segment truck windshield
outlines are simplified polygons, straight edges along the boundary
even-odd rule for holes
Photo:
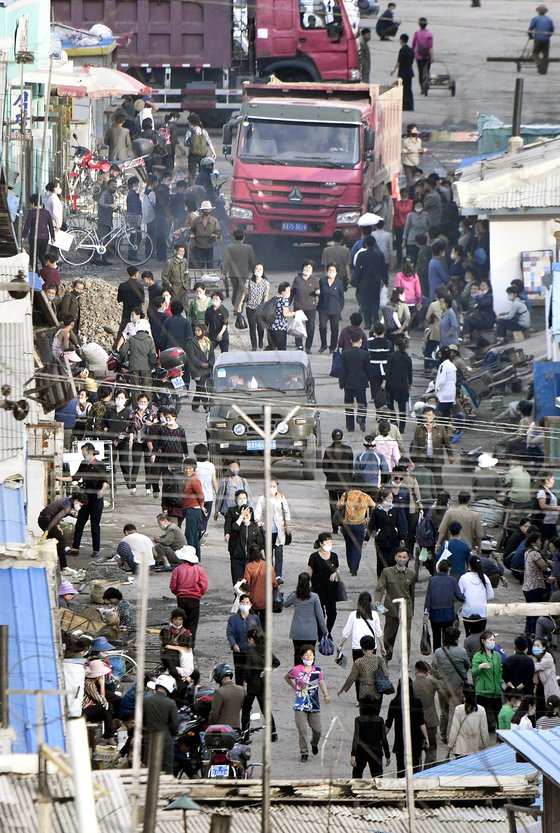
[[[249,365],[245,364],[231,365],[215,368],[215,392],[242,391],[276,390],[280,392],[305,390],[305,377],[303,367],[296,363],[257,363]]]
[[[350,168],[356,165],[360,159],[359,131],[357,125],[315,124],[292,122],[258,120],[242,125],[237,150],[239,158],[244,161],[265,164],[275,164],[326,167],[337,167]]]

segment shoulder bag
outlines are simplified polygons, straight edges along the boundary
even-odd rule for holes
[[[393,684],[382,668],[378,657],[378,664],[375,673],[375,687],[380,695],[395,693],[395,689]]]
[[[347,601],[348,599],[347,591],[343,582],[339,577],[334,583],[335,587],[334,594],[336,603],[341,602]],[[337,568],[335,568],[329,559],[328,565],[331,569],[333,575],[336,572]]]
[[[346,517],[346,505],[347,493],[346,491],[342,497],[344,502],[341,508],[336,510],[333,516],[333,527],[337,527],[341,526],[345,523]]]
[[[342,369],[342,352],[337,349],[333,354],[331,367],[329,375],[332,377],[339,379]]]
[[[457,666],[457,665],[451,656],[446,648],[442,645],[442,650],[451,664],[453,668],[465,685],[468,681],[468,677],[465,669],[462,667]]]
[[[287,546],[291,545],[292,541],[292,533],[286,530],[286,516],[284,504],[284,498],[282,498],[281,503],[281,507],[284,529],[284,545]]]

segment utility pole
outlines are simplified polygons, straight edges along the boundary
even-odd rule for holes
[[[416,833],[416,823],[414,799],[413,770],[411,731],[410,700],[408,663],[408,630],[407,601],[403,598],[393,600],[399,607],[399,622],[401,641],[401,709],[403,724],[403,732],[405,759],[406,801],[409,820],[409,833]]]
[[[139,572],[139,577],[137,611],[137,618],[139,639],[137,645],[136,687],[133,746],[132,769],[131,814],[130,827],[131,833],[136,833],[139,822],[140,796],[140,779],[144,686],[146,646],[146,636],[149,584],[149,566],[146,559],[142,559]]]

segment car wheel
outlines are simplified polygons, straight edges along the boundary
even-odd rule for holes
[[[303,457],[303,470],[302,474],[303,480],[314,480],[317,466],[317,439],[315,434],[313,434],[308,438]]]

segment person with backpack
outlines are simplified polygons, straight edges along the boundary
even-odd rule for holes
[[[200,161],[205,157],[209,156],[216,160],[216,153],[207,130],[203,126],[201,119],[196,113],[190,113],[188,120],[188,127],[185,135],[184,144],[187,151],[189,182],[193,186]]]
[[[366,449],[358,454],[354,463],[354,472],[360,475],[364,478],[363,491],[371,496],[375,498],[382,483],[383,474],[389,474],[389,467],[383,454],[375,449],[375,437],[371,433],[365,436],[363,444]]]

